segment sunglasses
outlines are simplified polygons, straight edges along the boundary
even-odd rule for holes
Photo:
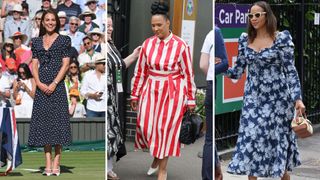
[[[35,18],[35,20],[41,20],[41,18]]]
[[[22,40],[22,37],[18,36],[15,36],[14,38],[15,40],[19,39]]]
[[[78,24],[76,23],[68,23],[71,25],[78,26]]]
[[[78,67],[74,66],[70,66],[70,69],[76,69]]]
[[[90,45],[92,43],[90,42],[85,42],[84,45]]]
[[[14,47],[13,44],[5,44],[5,47],[8,47],[13,48]]]
[[[259,12],[255,13],[249,13],[248,15],[249,19],[252,19],[254,17],[258,18],[262,15],[266,14],[266,12]]]
[[[92,36],[100,36],[100,34],[94,33],[92,33]]]

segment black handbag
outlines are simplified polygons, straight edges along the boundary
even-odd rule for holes
[[[184,115],[181,125],[180,134],[179,139],[181,143],[188,145],[195,142],[200,136],[200,132],[203,126],[203,121],[201,117],[197,114],[187,111]]]

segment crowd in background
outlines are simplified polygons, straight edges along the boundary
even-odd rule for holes
[[[58,1],[55,5],[49,0],[42,0],[42,5],[40,9],[36,11],[33,17],[29,17],[29,5],[27,1],[19,0],[3,0],[1,9],[0,42],[1,51],[0,58],[0,107],[14,107],[16,118],[31,118],[33,100],[35,95],[36,85],[32,75],[32,53],[31,48],[32,38],[39,36],[40,29],[40,25],[43,19],[42,15],[45,10],[52,9],[57,13],[60,21],[60,35],[70,36],[72,45],[70,52],[71,56],[69,69],[65,77],[65,84],[68,94],[70,117],[105,117],[105,85],[104,70],[105,62],[101,62],[97,63],[96,59],[103,59],[105,52],[105,45],[104,34],[106,27],[106,17],[105,4],[104,0],[68,0]]]

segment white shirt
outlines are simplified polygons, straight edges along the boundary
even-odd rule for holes
[[[87,8],[85,4],[86,4],[87,1],[85,0],[72,0],[73,2],[79,5],[80,5],[82,12]],[[98,2],[97,6],[99,6],[103,4],[105,4],[105,0],[98,0]]]
[[[92,70],[85,73],[82,83],[80,91],[81,95],[85,97],[86,94],[89,93],[103,92],[103,94],[101,98],[102,99],[101,101],[97,101],[94,99],[87,98],[87,109],[92,110],[90,111],[102,112],[106,110],[106,84],[107,84],[106,80],[106,75],[104,74],[101,75],[100,79],[97,78],[96,70]]]
[[[207,74],[206,80],[213,80],[214,78],[214,57],[213,59],[214,54],[214,50],[213,46],[214,40],[214,30],[211,30],[207,35],[203,44],[201,52],[203,53],[210,54],[209,66]]]
[[[70,29],[67,33],[67,34],[71,39],[71,46],[74,47],[79,53],[81,45],[83,45],[83,41],[82,40],[85,36],[85,34],[81,32],[77,31],[73,34],[70,32]]]
[[[21,100],[21,104],[19,105],[15,105],[14,107],[15,113],[15,117],[18,118],[31,118],[32,114],[33,102],[33,98],[24,90],[26,89],[19,88],[18,91],[19,96],[20,94]],[[32,82],[30,77],[29,79],[21,80],[31,91],[32,89]]]
[[[2,73],[2,76],[0,78],[0,94],[1,92],[0,99],[0,107],[4,107],[6,106],[5,99],[4,97],[3,99],[3,96],[5,92],[5,91],[9,91],[10,89],[9,79],[5,76],[4,77]]]
[[[86,116],[86,111],[84,105],[80,103],[77,103],[75,108],[74,113],[72,117],[75,118],[85,118]],[[71,103],[69,106],[70,109],[71,105]]]
[[[7,71],[3,72],[2,71],[2,75],[7,84],[9,84],[9,88],[12,89],[14,80],[18,78],[16,77],[18,77],[16,73],[12,74],[11,74]]]
[[[86,51],[82,53],[78,56],[78,60],[80,67],[84,65],[86,63],[94,63],[95,56],[96,56],[101,53],[99,53],[95,51],[94,52],[92,56],[90,56]]]

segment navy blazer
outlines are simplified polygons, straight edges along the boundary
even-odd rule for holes
[[[218,27],[215,27],[215,57],[217,57],[221,59],[221,63],[217,64],[215,64],[215,75],[217,75],[227,70],[228,68],[228,62],[226,50],[223,38],[221,31]]]

